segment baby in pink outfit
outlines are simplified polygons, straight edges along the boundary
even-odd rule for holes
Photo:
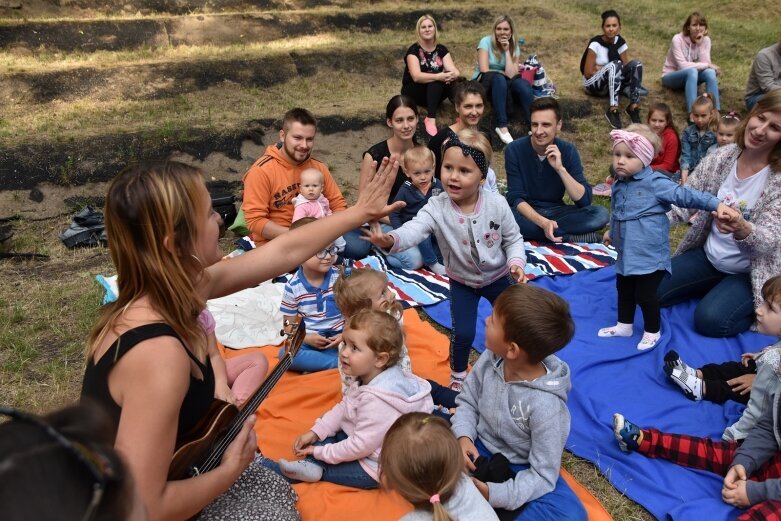
[[[301,172],[300,178],[299,193],[293,200],[294,208],[292,223],[304,217],[310,217],[318,219],[323,218],[332,214],[330,207],[329,201],[322,193],[324,185],[324,178],[322,172],[314,168],[309,168]],[[344,251],[345,247],[345,242],[343,238],[339,237],[334,243],[339,251]]]

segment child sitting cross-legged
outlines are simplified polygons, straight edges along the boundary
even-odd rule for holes
[[[338,253],[336,245],[332,245],[305,261],[293,276],[285,285],[280,310],[285,319],[294,320],[299,316],[303,317],[307,333],[303,342],[290,367],[292,371],[313,372],[337,368],[338,348],[344,323],[344,319],[336,304],[333,288],[340,274],[334,266]],[[290,229],[295,229],[317,220],[311,217],[304,217],[294,222]],[[284,354],[284,345],[278,353],[281,358]]]
[[[735,213],[714,195],[679,185],[668,177],[652,170],[649,165],[660,148],[660,139],[647,125],[633,124],[625,130],[614,130],[610,132],[613,143],[613,166],[618,177],[612,189],[611,212],[611,226],[604,236],[604,243],[613,245],[619,251],[615,267],[618,298],[618,319],[617,324],[598,330],[599,337],[628,337],[632,335],[635,309],[638,304],[643,312],[644,333],[636,349],[645,350],[654,347],[661,337],[660,329],[661,313],[656,291],[662,280],[671,270],[669,243],[669,221],[666,214],[674,203],[678,207],[717,211],[720,217],[724,218]]]
[[[435,165],[435,157],[433,152],[425,146],[419,145],[406,151],[402,158],[402,164],[407,180],[399,189],[393,202],[404,201],[406,206],[390,214],[390,222],[395,230],[415,217],[420,209],[428,202],[430,198],[438,195],[443,191],[441,182],[434,177]],[[432,238],[428,237],[417,245],[407,250],[408,255],[417,250],[421,257],[423,264],[433,272],[439,275],[446,275],[445,267],[438,260],[438,251],[433,242]]]
[[[520,519],[549,519],[586,520],[586,512],[576,496],[559,474],[562,452],[570,430],[570,416],[566,401],[571,386],[569,366],[553,354],[570,342],[574,332],[574,326],[567,303],[560,297],[542,288],[528,285],[515,285],[505,290],[495,301],[492,314],[486,319],[485,334],[486,351],[482,354],[465,380],[463,389],[457,399],[458,406],[452,420],[452,430],[459,441],[467,469],[484,477],[473,481],[482,494],[494,508],[514,511],[523,507]],[[488,472],[483,472],[479,455],[489,461]]]
[[[459,443],[451,431],[448,422],[432,415],[421,413],[409,413],[398,418],[386,434],[380,458],[380,481],[384,488],[395,491],[414,506],[415,510],[402,517],[399,521],[446,521],[461,520],[498,521],[497,515],[465,472]]]
[[[781,407],[781,377],[778,370],[779,343],[762,355],[776,358],[761,365],[751,390],[748,405],[738,422],[726,429],[720,441],[681,434],[664,433],[654,429],[642,429],[616,412],[613,418],[614,435],[623,452],[635,451],[647,457],[665,459],[682,466],[709,471],[724,476],[722,499],[733,506],[749,509],[738,517],[739,521],[759,519],[781,519]],[[762,294],[764,301],[756,310],[757,328],[760,333],[781,337],[781,276],[774,276],[763,285]]]
[[[523,239],[510,209],[501,195],[480,189],[487,175],[492,152],[489,141],[477,131],[466,129],[448,139],[443,145],[441,179],[445,192],[430,199],[414,218],[389,234],[383,233],[378,223],[373,223],[367,238],[376,246],[387,249],[392,253],[408,249],[434,235],[445,259],[445,268],[450,279],[451,311],[454,331],[450,345],[451,389],[460,391],[466,376],[469,354],[475,334],[478,305],[481,296],[493,302],[503,290],[518,281],[526,281],[523,269],[526,262]]]
[[[303,460],[293,461],[280,460],[278,464],[264,459],[264,464],[291,480],[311,482],[324,481],[357,488],[370,489],[378,487],[378,462],[385,434],[396,419],[403,414],[411,412],[430,412],[433,408],[429,384],[424,380],[400,368],[398,364],[401,347],[404,341],[401,329],[396,319],[388,314],[380,311],[361,311],[349,319],[343,334],[344,345],[340,353],[342,370],[355,379],[341,401],[316,421],[314,426],[296,439],[293,447],[297,456],[306,456]]]

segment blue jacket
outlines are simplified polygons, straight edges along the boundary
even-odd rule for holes
[[[551,166],[547,159],[540,160],[531,144],[531,140],[528,136],[512,142],[505,150],[505,164],[508,186],[506,198],[511,208],[515,211],[521,202],[526,202],[534,208],[550,208],[564,205],[565,187],[560,177]],[[554,143],[560,150],[563,165],[571,176],[585,188],[584,194],[579,200],[574,202],[577,207],[586,207],[591,204],[592,192],[591,186],[585,178],[579,155],[574,145],[556,137]]]
[[[400,187],[393,201],[404,201],[407,206],[390,214],[390,222],[394,229],[398,228],[402,225],[416,216],[418,212],[428,201],[432,197],[439,195],[443,190],[441,183],[439,179],[433,178],[432,183],[427,193],[424,195],[408,180]]]
[[[612,244],[619,251],[615,271],[622,275],[635,275],[648,274],[658,270],[671,271],[669,240],[669,221],[666,214],[671,208],[671,204],[684,208],[694,208],[711,211],[716,209],[720,200],[713,195],[680,185],[666,176],[647,167],[630,178],[618,177],[612,188],[611,217],[610,235]]]
[[[693,171],[702,159],[711,151],[717,148],[717,141],[716,136],[713,131],[707,130],[701,136],[695,124],[692,124],[683,130],[681,137],[681,151],[680,166],[681,170]]]

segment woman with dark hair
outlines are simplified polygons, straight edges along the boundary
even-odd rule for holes
[[[740,216],[726,222],[715,218],[709,212],[698,212],[672,260],[672,275],[662,281],[657,292],[661,307],[668,306],[693,298],[700,298],[694,313],[694,328],[707,337],[727,337],[748,330],[754,321],[754,309],[763,303],[761,288],[770,277],[781,274],[781,89],[776,89],[760,100],[737,128],[734,144],[724,146],[703,158],[688,179],[687,185],[698,190],[709,192],[738,209]],[[679,210],[673,213],[674,222],[689,222],[689,212]]]
[[[66,408],[41,417],[0,405],[0,419],[11,419],[0,425],[0,499],[3,520],[9,521],[70,519],[89,519],[93,521],[112,521],[116,520],[141,521],[147,519],[146,509],[136,491],[129,471],[113,447],[113,430],[104,412],[94,405],[85,404]]]
[[[241,426],[214,469],[185,479],[168,479],[174,450],[187,435],[204,435],[198,429],[211,409],[215,395],[214,371],[207,353],[207,331],[197,323],[207,300],[256,285],[288,271],[329,246],[340,235],[368,221],[374,221],[396,209],[386,204],[390,185],[396,173],[396,159],[383,162],[376,174],[367,179],[355,206],[283,234],[241,256],[223,260],[218,241],[221,217],[214,210],[200,169],[177,162],[150,162],[131,164],[112,180],[106,199],[105,221],[112,261],[118,272],[118,299],[105,307],[89,338],[81,398],[97,402],[108,413],[116,434],[115,448],[121,453],[132,473],[138,490],[152,519],[188,519],[201,512],[201,519],[299,520],[295,493],[284,480],[255,461],[257,448],[253,415]]]
[[[639,110],[640,90],[642,82],[643,65],[637,60],[630,60],[627,53],[628,45],[620,33],[622,23],[616,10],[607,10],[601,14],[603,34],[592,37],[582,57],[580,66],[584,87],[589,94],[609,97],[609,107],[604,114],[613,129],[622,128],[619,110],[619,92],[628,86],[630,103],[625,110],[632,123],[641,123]]]
[[[507,128],[509,120],[508,97],[520,105],[526,122],[530,123],[530,107],[533,100],[533,86],[519,75],[519,64],[523,39],[519,39],[516,35],[512,18],[507,15],[496,17],[491,35],[483,37],[477,47],[477,63],[472,79],[480,81],[490,98],[495,115],[496,123],[495,132],[506,145],[514,141]]]
[[[405,66],[402,84],[401,93],[414,99],[418,105],[425,105],[427,109],[427,117],[423,119],[426,131],[431,137],[437,134],[436,119],[437,111],[443,99],[451,97],[453,84],[460,74],[448,49],[438,42],[438,30],[434,18],[427,14],[419,18],[416,26],[417,42],[410,46],[405,55]]]
[[[676,90],[684,90],[687,104],[687,112],[691,113],[693,103],[697,97],[698,86],[701,82],[706,84],[706,90],[712,97],[716,110],[720,110],[720,102],[717,76],[721,73],[720,67],[711,62],[711,40],[708,34],[708,24],[706,18],[698,12],[692,12],[687,18],[680,33],[676,34],[672,39],[671,45],[666,57],[662,73],[662,85],[668,88]]]

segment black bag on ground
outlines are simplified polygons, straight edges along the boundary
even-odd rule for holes
[[[93,247],[99,245],[105,245],[107,242],[103,214],[90,206],[86,206],[75,215],[71,224],[59,237],[65,246],[69,248],[82,247]]]
[[[220,214],[224,222],[225,228],[229,228],[233,223],[237,216],[237,211],[235,205],[235,196],[231,194],[215,194],[211,196],[213,210]]]

